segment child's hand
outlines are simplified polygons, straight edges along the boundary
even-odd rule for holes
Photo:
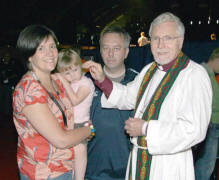
[[[60,80],[63,84],[68,83],[68,81],[63,77],[61,73],[56,73],[52,75],[52,77],[56,77],[55,78]]]
[[[66,90],[66,88],[70,88],[70,84],[61,73],[54,73],[56,74],[52,74],[52,78],[55,79],[59,79],[61,83],[62,83],[65,88]]]

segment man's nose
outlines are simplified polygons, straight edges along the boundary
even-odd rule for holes
[[[159,38],[158,43],[158,47],[161,48],[165,46],[164,40],[161,38]]]
[[[110,48],[112,49],[109,49],[108,55],[111,57],[115,56],[114,55],[114,49]]]

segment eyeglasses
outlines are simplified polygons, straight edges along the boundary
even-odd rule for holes
[[[153,37],[151,37],[151,41],[155,43],[157,43],[161,41],[161,40],[165,43],[169,43],[176,39],[180,37],[181,36],[173,36],[175,37],[169,36],[163,36],[162,38],[157,36]]]

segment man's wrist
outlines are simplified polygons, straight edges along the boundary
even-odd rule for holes
[[[99,83],[99,81],[95,80],[95,84],[101,89],[107,98],[109,97],[111,93],[113,88],[113,84],[112,81],[105,76],[105,77],[102,83]]]
[[[142,127],[142,135],[145,136],[146,136],[146,133],[148,132],[146,132],[148,124],[148,122],[144,122],[143,126]]]

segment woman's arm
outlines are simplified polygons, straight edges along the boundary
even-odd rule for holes
[[[56,118],[52,113],[49,108],[47,104],[43,104],[37,103],[36,104],[30,105],[25,106],[22,111],[29,121],[35,129],[38,132],[46,139],[52,144],[56,147],[61,149],[68,148],[74,146],[78,144],[83,140],[87,138],[91,134],[91,130],[90,127],[85,127],[77,129],[71,130],[63,130],[60,126]]]

